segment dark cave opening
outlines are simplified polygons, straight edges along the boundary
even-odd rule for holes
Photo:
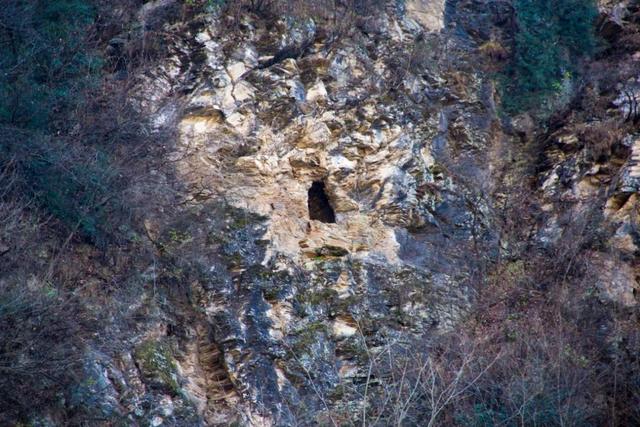
[[[325,190],[325,184],[321,181],[314,181],[308,191],[308,201],[309,219],[316,220],[327,223],[335,223],[335,213],[331,205]]]

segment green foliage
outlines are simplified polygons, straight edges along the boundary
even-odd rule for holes
[[[0,17],[0,122],[33,129],[47,129],[51,127],[52,115],[61,113],[73,107],[82,90],[95,82],[95,78],[102,64],[99,57],[91,52],[86,41],[86,32],[94,18],[94,9],[89,2],[81,0],[59,0],[55,1],[39,0],[25,1],[11,0],[4,4]]]
[[[107,228],[109,212],[113,207],[114,190],[117,189],[117,176],[115,171],[109,164],[105,155],[100,152],[89,153],[71,152],[61,143],[49,140],[44,143],[32,143],[32,155],[25,159],[22,172],[28,183],[32,194],[40,201],[42,206],[55,216],[71,230],[77,229],[82,235],[95,243],[101,243],[111,231]]]
[[[95,243],[103,243],[113,232],[109,226],[109,217],[115,215],[121,208],[118,193],[120,180],[116,170],[110,165],[106,156],[101,152],[84,147],[73,147],[61,140],[31,132],[25,132],[14,139],[4,138],[4,142],[0,148],[0,162],[5,163],[13,160],[18,173],[21,191],[38,202],[41,208],[58,219],[69,230],[78,231],[80,235]]]
[[[78,122],[75,112],[83,108],[84,97],[99,83],[102,61],[94,52],[89,39],[96,12],[92,2],[81,0],[8,0],[0,10],[0,131],[0,166],[15,163],[21,185],[20,191],[35,199],[39,206],[56,218],[70,230],[74,230],[95,243],[103,241],[108,234],[109,216],[114,207],[117,174],[104,154],[69,136],[70,131]]]
[[[592,54],[596,46],[594,24],[597,13],[597,6],[594,0],[516,0],[514,4],[518,26],[515,36],[514,53],[512,63],[505,72],[502,79],[503,104],[507,112],[516,112],[538,106],[551,96],[559,92],[563,86],[562,82],[575,71],[574,65],[577,59],[583,56]]]

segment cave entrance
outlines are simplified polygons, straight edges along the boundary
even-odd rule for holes
[[[325,190],[325,184],[321,181],[314,181],[308,191],[308,202],[309,218],[312,220],[316,220],[327,223],[335,223],[335,213],[331,205]]]

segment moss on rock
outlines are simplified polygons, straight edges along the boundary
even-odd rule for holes
[[[143,376],[147,384],[151,387],[176,395],[180,395],[180,386],[178,382],[177,371],[177,367],[171,347],[165,342],[150,339],[140,344],[135,350],[134,355],[135,361]]]

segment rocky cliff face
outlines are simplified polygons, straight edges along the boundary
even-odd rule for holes
[[[636,306],[637,270],[635,259],[637,239],[635,229],[635,201],[638,185],[637,157],[638,145],[636,101],[639,57],[632,39],[635,32],[633,22],[637,22],[637,7],[627,3],[604,4],[600,25],[609,47],[605,54],[591,64],[585,76],[585,86],[570,109],[552,117],[550,128],[538,137],[545,145],[542,170],[538,177],[545,222],[539,237],[546,245],[561,238],[567,222],[576,220],[584,222],[582,233],[593,233],[596,228],[601,240],[604,248],[591,252],[589,264],[598,277],[595,284],[603,299],[627,307]]]
[[[213,13],[164,28],[171,41],[166,58],[137,75],[133,98],[157,135],[171,135],[159,161],[148,163],[153,177],[173,191],[145,196],[159,198],[155,208],[144,213],[145,235],[153,246],[154,264],[141,266],[140,281],[146,283],[145,294],[122,302],[122,311],[112,317],[114,324],[127,317],[133,326],[119,325],[119,348],[89,354],[72,406],[100,417],[136,425],[244,425],[345,424],[362,420],[369,393],[394,370],[372,372],[372,363],[392,353],[410,354],[421,343],[458,327],[499,258],[526,259],[532,245],[541,251],[574,233],[599,230],[602,249],[588,248],[592,287],[604,304],[632,308],[636,306],[638,165],[640,146],[637,130],[640,56],[617,42],[639,13],[628,4],[603,9],[602,26],[611,39],[612,51],[591,65],[584,87],[568,111],[553,117],[546,128],[525,115],[511,119],[499,117],[490,61],[480,47],[493,40],[508,43],[513,12],[509,1],[416,1],[390,2],[380,14],[350,17],[350,27],[338,36],[330,31],[329,21],[284,17],[268,21],[250,13],[231,20]],[[533,211],[506,222],[504,217],[525,186]],[[171,1],[148,2],[139,14],[142,22],[172,5]],[[533,143],[539,148],[534,170],[521,166]],[[617,75],[603,77],[602,69],[616,63]],[[515,221],[518,232],[507,236]]]
[[[236,420],[261,424],[289,424],[299,417],[318,420],[331,416],[349,417],[367,382],[368,360],[394,346],[408,346],[453,327],[474,297],[469,285],[482,259],[496,256],[498,237],[492,222],[492,163],[501,137],[496,122],[493,85],[474,68],[473,38],[450,34],[444,23],[444,4],[409,1],[406,7],[391,5],[379,15],[352,19],[353,27],[340,38],[328,39],[326,23],[285,19],[271,23],[251,15],[243,16],[233,31],[215,15],[201,17],[187,27],[175,27],[171,55],[139,80],[140,106],[159,130],[177,128],[177,137],[159,174],[172,174],[181,189],[175,201],[181,207],[172,220],[150,211],[146,229],[165,257],[198,254],[179,266],[199,271],[199,279],[190,284],[190,302],[173,321],[181,333],[169,338],[165,329],[142,342],[132,356],[147,387],[144,395],[165,410],[153,423],[176,418],[170,406],[191,407],[198,422],[227,423]],[[170,361],[163,341],[174,340],[177,348]],[[152,392],[154,383],[166,394]]]

